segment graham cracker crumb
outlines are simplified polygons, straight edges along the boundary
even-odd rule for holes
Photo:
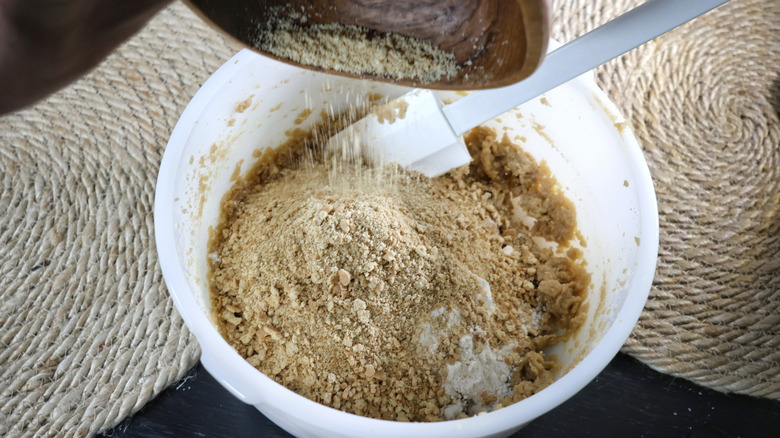
[[[288,11],[278,6],[269,20],[259,27],[255,45],[258,49],[301,64],[340,71],[357,75],[367,74],[396,80],[411,79],[426,84],[456,75],[460,68],[455,60],[455,56],[428,42],[396,33],[383,33],[356,26],[337,23],[321,24],[308,24],[307,16],[297,11]]]
[[[300,132],[278,151],[263,153],[264,157],[223,201],[223,217],[211,241],[210,277],[214,309],[222,335],[250,364],[289,389],[315,401],[353,414],[398,421],[437,421],[474,415],[507,406],[549,386],[559,363],[540,350],[567,337],[582,324],[585,292],[590,280],[581,260],[581,252],[563,250],[574,235],[576,216],[572,204],[562,195],[549,171],[508,140],[485,128],[478,128],[465,137],[474,162],[433,180],[395,167],[369,168],[362,163],[335,168],[318,154],[315,140],[330,137],[319,128],[307,135]],[[538,237],[558,243],[559,252],[535,244]],[[516,219],[518,208],[535,221],[529,226]]]

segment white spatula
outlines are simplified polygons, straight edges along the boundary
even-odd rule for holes
[[[564,83],[724,3],[729,0],[651,0],[550,53],[532,76],[514,85],[497,89],[477,91],[449,105],[444,105],[431,90],[416,89],[399,98],[388,103],[382,110],[372,113],[330,138],[326,149],[332,151],[358,146],[364,155],[385,162],[394,162],[407,169],[419,171],[429,177],[434,177],[470,162],[471,158],[461,136],[467,131]]]

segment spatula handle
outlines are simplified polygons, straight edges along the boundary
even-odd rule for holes
[[[532,76],[514,85],[497,89],[476,92],[442,108],[457,136],[461,134],[602,64],[723,4],[729,0],[651,0],[641,5],[550,53]]]

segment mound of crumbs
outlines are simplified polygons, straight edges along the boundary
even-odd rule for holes
[[[470,416],[504,407],[534,394],[551,383],[560,364],[542,350],[568,337],[583,324],[585,294],[590,282],[581,253],[572,243],[577,230],[574,206],[561,193],[548,168],[490,129],[477,127],[465,138],[473,159],[471,164],[432,179],[394,167],[372,168],[363,163],[335,165],[319,153],[315,139],[328,137],[321,127],[263,155],[253,169],[225,196],[221,221],[211,236],[210,275],[214,313],[222,335],[250,364],[289,389],[316,402],[354,414],[396,421],[439,421]]]

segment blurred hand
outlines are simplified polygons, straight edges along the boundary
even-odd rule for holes
[[[0,114],[20,109],[41,99],[66,85],[92,69],[115,48],[143,27],[148,20],[172,0],[0,0]]]

